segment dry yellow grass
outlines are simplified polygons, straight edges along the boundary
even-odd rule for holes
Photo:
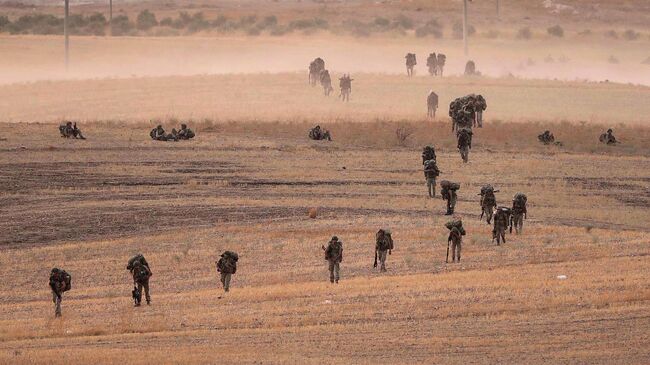
[[[647,190],[650,160],[631,151],[624,157],[613,148],[571,153],[532,146],[522,155],[500,144],[474,149],[466,166],[444,137],[426,140],[436,143],[443,177],[462,182],[457,209],[467,226],[462,265],[444,265],[446,232],[443,201],[426,199],[418,142],[407,148],[355,146],[349,136],[328,144],[306,141],[303,131],[270,133],[269,123],[202,126],[195,141],[172,143],[148,141],[147,126],[134,124],[135,131],[99,123],[83,125],[88,141],[60,140],[55,125],[16,124],[19,139],[2,142],[2,203],[6,211],[0,223],[3,232],[0,273],[5,278],[0,287],[5,294],[0,319],[0,363],[333,363],[642,363],[649,357],[647,340],[650,294],[645,284],[649,272],[647,223],[650,218]],[[522,236],[509,235],[507,244],[498,247],[490,243],[490,227],[478,221],[478,195],[480,185],[490,182],[500,189],[496,199],[505,204],[517,190],[529,195],[529,216]],[[134,252],[144,252],[152,266],[152,306],[135,309],[130,305],[130,279],[124,263]],[[73,290],[65,295],[62,320],[55,320],[45,280],[51,266],[61,266],[73,274]],[[371,270],[374,232],[380,227],[391,227],[397,247],[388,261],[389,273],[383,276]],[[344,240],[343,282],[331,287],[320,247],[334,233]],[[222,250],[235,249],[241,257],[232,292],[225,296],[219,287],[214,262]],[[533,126],[522,125],[503,142],[511,143]],[[307,215],[312,207],[320,209],[315,220]],[[447,125],[432,125],[433,131],[447,131]],[[367,123],[378,130],[390,126]],[[370,136],[381,141],[382,133]],[[294,124],[294,131],[307,124]]]

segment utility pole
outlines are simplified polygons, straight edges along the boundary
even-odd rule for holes
[[[468,0],[463,0],[463,31],[464,53],[466,57],[468,54]]]
[[[496,14],[498,20],[500,17],[500,7],[499,0],[496,0]]]
[[[109,0],[109,30],[111,37],[112,35],[112,25],[113,11],[112,0]]]
[[[65,67],[66,71],[68,70],[69,58],[69,31],[68,27],[69,5],[69,0],[65,0],[64,22],[64,27],[65,49]]]

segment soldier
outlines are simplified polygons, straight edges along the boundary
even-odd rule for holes
[[[435,158],[425,161],[424,166],[424,173],[426,180],[428,193],[430,198],[434,198],[435,196],[436,178],[439,176],[440,172],[437,165]]]
[[[331,77],[328,70],[322,70],[320,74],[320,83],[324,90],[324,94],[328,97],[333,90],[333,88],[331,82]]]
[[[59,126],[59,130],[62,138],[69,138],[74,135],[73,134],[74,128],[73,130],[72,122],[67,121],[69,122],[64,122],[66,123]]]
[[[380,229],[376,235],[375,257],[374,266],[372,267],[377,268],[377,259],[379,256],[380,266],[380,272],[387,272],[385,264],[387,257],[387,253],[391,255],[394,248],[394,244],[392,239],[391,230]]]
[[[435,118],[436,111],[438,107],[438,95],[432,90],[431,89],[427,97],[427,107],[428,111],[427,113],[427,117],[434,118]]]
[[[351,83],[354,79],[351,79],[349,74],[344,74],[342,78],[339,79],[340,83],[339,83],[341,91],[339,97],[344,101],[349,101],[350,96],[351,92]]]
[[[616,139],[613,134],[613,130],[608,128],[607,133],[601,134],[600,139],[599,137],[600,142],[604,143],[608,145],[611,145],[619,143]]]
[[[422,161],[423,165],[425,165],[427,160],[432,160],[430,159],[436,160],[436,156],[435,149],[433,146],[429,145],[424,147],[422,154]]]
[[[487,224],[491,224],[491,221],[494,209],[497,205],[496,199],[494,193],[499,191],[495,189],[489,184],[481,188],[480,196],[481,195],[480,201],[480,205],[482,209],[481,218],[485,215],[486,216]]]
[[[437,58],[437,64],[440,76],[442,77],[443,75],[443,71],[446,61],[446,55],[442,54],[443,53],[438,53]]]
[[[414,72],[414,67],[417,63],[416,59],[416,55],[413,53],[407,53],[406,57],[405,55],[406,62],[407,74],[409,77],[413,76]]]
[[[61,317],[61,308],[62,294],[67,291],[71,289],[71,276],[65,271],[54,267],[51,271],[49,279],[49,285],[52,291],[53,297],[53,302],[55,306],[55,317]]]
[[[447,201],[447,211],[445,215],[453,215],[454,211],[457,200],[457,195],[456,191],[461,187],[458,183],[454,183],[446,180],[442,180],[441,183],[441,195],[443,199]]]
[[[331,141],[331,135],[329,131],[327,130],[323,131],[319,125],[317,125],[317,126],[311,129],[309,133],[309,138],[313,140],[326,140]]]
[[[133,295],[134,293],[135,307],[140,306],[142,292],[144,288],[147,305],[150,305],[151,299],[149,291],[149,279],[152,275],[152,271],[151,271],[148,263],[142,254],[138,254],[129,259],[126,269],[131,272],[133,279],[134,287]]]
[[[343,259],[343,251],[342,242],[334,235],[329,242],[327,247],[321,246],[325,253],[325,258],[328,262],[328,267],[330,275],[330,282],[338,284],[340,277],[340,264]]]
[[[436,55],[435,53],[430,53],[427,59],[427,63],[428,71],[431,76],[433,76],[437,75],[438,71],[438,67]]]
[[[495,210],[494,215],[493,241],[496,237],[497,241],[497,245],[500,245],[501,240],[506,243],[505,237],[505,233],[510,221],[511,214],[511,210],[506,207],[500,207]]]
[[[471,148],[472,133],[471,129],[467,128],[462,128],[457,132],[457,136],[458,142],[457,147],[460,151],[461,157],[464,163],[468,162],[469,151]]]
[[[223,286],[225,292],[228,292],[232,275],[236,273],[237,268],[238,254],[234,252],[230,251],[226,251],[219,257],[221,257],[216,264],[217,270],[220,274],[221,277],[220,280]]]
[[[483,111],[485,111],[487,107],[487,104],[485,98],[481,95],[480,94],[476,96],[475,107],[476,122],[479,128],[482,128],[482,117]]]
[[[191,129],[187,128],[187,124],[181,124],[181,127],[177,134],[178,139],[184,140],[188,140],[195,137],[195,134]]]
[[[318,57],[311,62],[309,66],[309,83],[313,86],[315,86],[320,76],[320,72],[325,69],[325,64],[324,60],[319,57]]]
[[[555,141],[554,135],[549,131],[547,130],[542,133],[543,134],[538,135],[538,140],[544,144],[544,145],[548,145],[554,143]]]
[[[514,225],[517,235],[521,233],[523,229],[523,220],[527,218],[527,196],[522,193],[516,193],[513,199],[512,212],[512,216],[511,231]]]
[[[465,76],[472,76],[477,74],[476,69],[475,62],[471,60],[468,60],[465,67],[465,73],[464,71]]]
[[[450,231],[448,239],[447,255],[446,262],[448,262],[449,251],[450,245],[452,250],[452,262],[460,261],[461,252],[462,236],[467,234],[462,225],[462,220],[459,218],[448,222],[445,225]]]
[[[167,135],[165,131],[161,125],[158,125],[157,127],[153,129],[150,133],[150,137],[155,140],[162,141],[166,141],[167,139]]]

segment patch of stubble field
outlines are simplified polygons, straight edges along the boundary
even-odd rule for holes
[[[442,136],[442,125],[428,142],[439,144],[439,162],[444,178],[462,182],[457,210],[467,225],[462,264],[444,265],[446,233],[443,200],[426,200],[418,139],[411,147],[358,147],[344,139],[326,145],[290,135],[255,136],[258,125],[211,126],[220,132],[201,132],[193,142],[164,143],[148,140],[146,127],[139,131],[119,130],[114,138],[99,139],[117,128],[93,123],[84,127],[88,141],[64,141],[56,135],[56,125],[20,125],[21,139],[2,142],[0,186],[2,244],[0,274],[13,279],[1,282],[0,355],[1,362],[31,363],[236,363],[431,363],[612,362],[639,363],[647,359],[650,294],[645,283],[650,270],[647,227],[649,158],[610,150],[572,152],[534,147],[519,155],[504,144],[475,147],[466,166]],[[484,182],[498,187],[497,201],[505,203],[520,190],[529,195],[529,215],[523,236],[509,235],[507,244],[497,247],[490,242],[490,227],[479,221],[478,192]],[[144,252],[152,266],[152,307],[131,308],[130,281],[124,262],[135,252]],[[65,267],[73,276],[73,290],[64,296],[62,320],[54,320],[46,282],[51,266]],[[330,287],[320,247],[334,233],[343,239],[345,250],[341,285]],[[373,235],[379,227],[391,227],[397,245],[384,276],[372,271]],[[242,256],[232,292],[225,296],[219,288],[214,262],[224,249],[234,249]],[[306,217],[310,207],[320,208],[316,220]]]

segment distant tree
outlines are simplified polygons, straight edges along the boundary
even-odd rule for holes
[[[150,10],[145,9],[138,14],[136,21],[136,25],[139,30],[146,31],[153,27],[158,25],[155,15],[149,11]]]
[[[556,26],[549,27],[547,30],[548,34],[557,37],[563,37],[564,35],[564,31],[562,27],[558,25],[554,25]]]

